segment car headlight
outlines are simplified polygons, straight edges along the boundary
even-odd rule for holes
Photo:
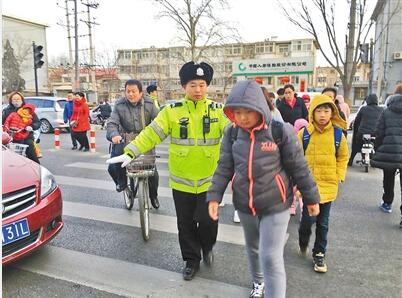
[[[40,191],[41,199],[42,199],[45,197],[54,190],[57,186],[57,184],[54,177],[50,172],[49,170],[42,166],[40,166],[41,178],[41,193]]]

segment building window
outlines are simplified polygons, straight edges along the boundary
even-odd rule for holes
[[[288,45],[279,45],[278,47],[279,53],[285,53],[289,52],[289,48]]]
[[[358,76],[354,76],[353,81],[355,82],[359,82],[360,81],[360,77]]]
[[[294,43],[293,41],[292,50],[293,51],[301,51],[302,49],[302,42],[300,41],[295,41]]]
[[[131,59],[131,52],[129,51],[125,51],[124,54],[124,59]]]
[[[240,55],[242,52],[242,48],[239,46],[231,45],[233,46],[229,46],[225,48],[225,54],[228,55]]]
[[[322,83],[326,83],[326,77],[318,77],[317,80],[317,82]]]

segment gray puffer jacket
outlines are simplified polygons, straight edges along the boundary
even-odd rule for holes
[[[107,132],[106,137],[110,142],[114,136],[120,135],[124,132],[131,133],[139,133],[144,128],[142,123],[141,116],[141,107],[144,103],[145,125],[149,125],[152,121],[157,115],[159,111],[151,99],[147,97],[143,97],[143,99],[137,103],[132,103],[126,98],[122,98],[116,101],[112,112],[110,117],[107,122]]]
[[[221,146],[220,159],[212,180],[212,184],[207,193],[207,201],[221,201],[227,185],[232,179],[233,201],[234,205],[237,210],[255,215],[269,214],[283,211],[289,208],[293,199],[293,184],[297,185],[306,204],[314,204],[320,201],[317,186],[311,174],[304,156],[302,148],[291,125],[286,123],[281,126],[282,132],[281,140],[277,145],[272,135],[271,115],[263,94],[259,85],[252,80],[238,82],[233,88],[226,102],[224,111],[230,120],[235,123],[233,108],[245,108],[254,110],[262,115],[263,121],[259,126],[251,130],[246,130],[239,127],[236,139],[231,136],[232,127],[228,126],[225,131]]]

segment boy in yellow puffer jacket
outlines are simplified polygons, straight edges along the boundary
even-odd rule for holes
[[[347,129],[347,122],[340,117],[338,110],[333,101],[329,96],[321,94],[314,97],[311,103],[309,111],[309,125],[305,128],[308,131],[301,130],[298,135],[300,142],[303,143],[303,137],[308,133],[309,138],[308,145],[304,144],[305,150],[305,157],[316,181],[320,196],[320,214],[316,217],[310,217],[306,207],[303,208],[302,217],[299,228],[299,246],[301,255],[306,256],[312,225],[316,222],[316,237],[313,249],[313,257],[314,271],[324,273],[328,270],[325,260],[331,203],[336,199],[338,190],[339,183],[345,180],[348,158],[349,155],[347,141],[344,135],[340,134],[340,140],[339,147],[335,145],[336,140],[335,133],[336,127],[345,130]]]

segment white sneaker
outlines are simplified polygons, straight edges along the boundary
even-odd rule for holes
[[[264,282],[260,283],[257,283],[253,282],[252,289],[250,293],[250,298],[263,298],[264,296]]]
[[[240,219],[238,215],[238,211],[236,210],[234,211],[233,222],[236,223],[240,223]]]

